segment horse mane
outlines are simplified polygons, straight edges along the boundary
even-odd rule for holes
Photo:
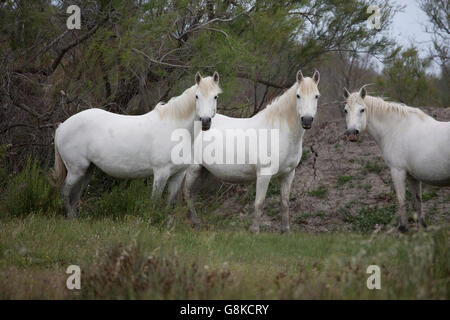
[[[408,106],[404,104],[394,102],[386,101],[383,98],[366,95],[364,99],[365,104],[368,108],[368,116],[379,116],[387,113],[399,116],[401,118],[405,118],[413,115],[417,116],[422,120],[429,116],[418,108]],[[353,93],[350,97],[350,99],[361,99],[359,93]]]
[[[287,122],[288,126],[292,129],[295,125],[298,120],[297,110],[296,105],[296,92],[298,88],[299,84],[296,80],[295,84],[288,89],[281,95],[275,98],[268,104],[266,108],[262,110],[259,114],[265,114],[267,119],[270,121],[279,120],[283,120]],[[300,90],[304,94],[318,93],[317,86],[313,79],[309,77],[305,77],[302,82]]]
[[[217,84],[212,77],[204,77],[200,82],[197,86],[197,84],[187,89],[180,95],[172,98],[166,103],[160,102],[156,105],[155,110],[157,110],[159,114],[161,119],[165,119],[182,120],[188,119],[195,111],[195,93],[198,86],[201,91],[205,96],[212,91],[217,93],[217,94],[222,92],[220,88]]]

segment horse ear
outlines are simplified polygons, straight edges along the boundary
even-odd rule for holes
[[[366,91],[365,87],[362,87],[360,91],[360,95],[362,99],[364,99],[366,95]]]
[[[216,70],[213,75],[213,78],[216,83],[220,82],[219,81],[219,74]]]
[[[347,99],[348,99],[348,98],[350,95],[349,91],[344,87],[344,98]]]
[[[300,69],[297,73],[296,78],[299,83],[303,80],[303,75]]]
[[[195,80],[197,84],[199,84],[202,78],[199,72],[197,72],[195,76]]]
[[[320,74],[318,70],[315,70],[314,74],[313,75],[313,79],[316,84],[318,84],[320,80]]]

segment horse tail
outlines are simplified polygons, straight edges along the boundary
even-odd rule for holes
[[[54,167],[51,171],[53,180],[56,187],[60,189],[62,186],[65,180],[67,173],[67,169],[61,157],[57,146],[56,139],[58,128],[57,128],[55,132],[55,143],[54,141],[55,149],[55,160]]]

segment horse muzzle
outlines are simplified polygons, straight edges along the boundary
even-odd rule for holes
[[[202,125],[202,131],[206,131],[210,129],[211,125],[211,118],[209,117],[203,117],[201,118],[200,118]]]
[[[307,130],[310,129],[311,129],[314,118],[311,116],[302,116],[301,119],[301,123],[303,128]]]
[[[358,141],[359,137],[360,131],[356,129],[348,129],[346,132],[347,138],[348,136],[349,141],[354,142]]]

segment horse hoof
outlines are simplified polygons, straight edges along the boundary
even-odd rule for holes
[[[259,234],[260,230],[259,231],[259,226],[255,225],[252,225],[249,229],[250,232],[254,234]]]
[[[402,233],[406,233],[408,230],[406,226],[400,225],[398,228],[398,230]]]

